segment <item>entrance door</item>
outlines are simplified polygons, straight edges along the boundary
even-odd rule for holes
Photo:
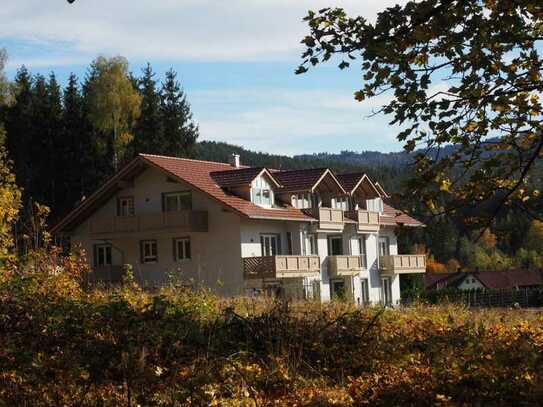
[[[332,236],[328,238],[329,254],[333,256],[338,255],[342,255],[343,253],[343,240],[341,236]]]
[[[382,281],[382,287],[383,299],[384,305],[391,305],[392,303],[391,281],[391,279],[389,278],[383,278]]]
[[[279,254],[279,239],[278,235],[272,234],[265,234],[261,236],[261,240],[262,256],[274,256]]]

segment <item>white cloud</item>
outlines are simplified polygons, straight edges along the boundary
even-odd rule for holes
[[[378,11],[397,2],[393,0],[311,0],[233,0],[229,1],[201,0],[78,0],[70,6],[65,0],[26,0],[9,2],[0,8],[0,38],[30,41],[38,46],[59,43],[64,44],[65,53],[75,52],[92,57],[99,53],[108,54],[121,54],[129,58],[149,60],[156,59],[179,60],[276,60],[295,54],[301,49],[299,42],[308,29],[302,20],[308,9],[317,9],[328,6],[342,6],[349,12],[373,19]],[[58,57],[60,63],[68,58],[62,55]]]
[[[201,138],[207,140],[222,141],[250,147],[255,150],[289,155],[327,151],[336,152],[343,150],[362,150],[371,149],[383,151],[399,151],[402,145],[394,139],[399,129],[385,125],[386,119],[381,115],[374,117],[368,117],[373,106],[355,102],[349,95],[334,91],[314,91],[283,89],[278,89],[271,91],[261,92],[257,90],[227,91],[199,91],[189,94],[200,128]],[[219,105],[227,107],[220,110]]]

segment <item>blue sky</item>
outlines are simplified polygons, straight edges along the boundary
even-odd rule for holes
[[[71,71],[83,78],[87,65],[98,55],[124,55],[130,62],[130,69],[137,74],[148,60],[160,76],[171,67],[177,71],[193,109],[194,116],[200,127],[201,139],[231,142],[254,150],[292,155],[301,153],[373,150],[398,152],[402,145],[394,139],[398,129],[388,125],[389,117],[369,115],[384,102],[384,98],[358,103],[351,97],[360,84],[360,74],[355,65],[349,70],[341,71],[332,64],[322,66],[302,76],[293,75],[301,52],[300,40],[308,31],[301,20],[308,10],[331,6],[342,6],[349,12],[374,19],[378,10],[395,4],[396,0],[311,0],[233,0],[226,2],[215,0],[78,0],[71,6],[64,0],[9,0],[0,10],[0,47],[6,48],[9,55],[8,74],[11,78],[23,63],[34,73],[47,74],[53,70],[63,82]]]

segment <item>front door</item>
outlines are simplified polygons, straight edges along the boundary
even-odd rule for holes
[[[279,239],[278,235],[272,234],[262,234],[261,237],[261,242],[262,256],[274,256],[279,254]]]
[[[329,255],[335,256],[336,255],[342,255],[343,253],[343,240],[341,236],[332,236],[328,238],[329,250]]]

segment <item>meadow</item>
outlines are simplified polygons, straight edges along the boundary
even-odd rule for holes
[[[221,299],[206,291],[195,291],[173,285],[152,293],[144,292],[130,280],[118,289],[88,289],[82,283],[82,262],[75,257],[58,261],[44,255],[25,268],[0,275],[0,405],[13,406],[356,406],[364,405],[391,406],[543,405],[543,313],[530,310],[471,310],[453,305],[417,305],[403,309],[358,308],[346,303],[279,302],[268,299]]]

